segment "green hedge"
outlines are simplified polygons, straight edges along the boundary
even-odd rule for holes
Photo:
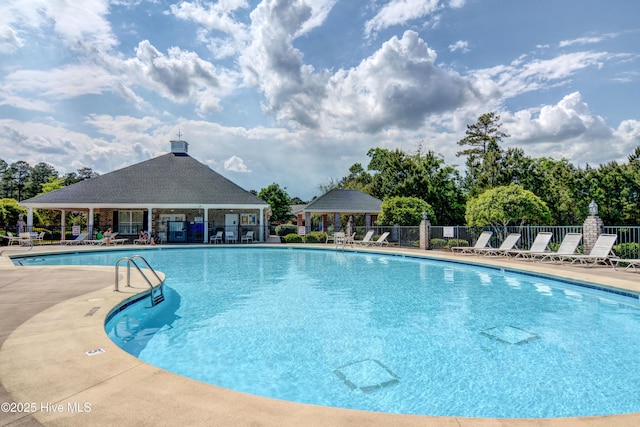
[[[276,235],[281,236],[281,237],[286,236],[290,234],[297,234],[298,228],[296,225],[292,224],[281,224],[276,227],[275,230]]]
[[[623,259],[634,259],[638,258],[639,248],[639,243],[622,243],[614,246],[613,251],[616,255]]]
[[[302,236],[301,236],[296,233],[292,233],[284,236],[284,239],[285,243],[303,243],[303,239]]]
[[[326,233],[318,231],[314,231],[316,232],[311,232],[306,234],[304,237],[304,242],[307,243],[325,243],[326,241],[326,237],[327,237]]]
[[[447,248],[458,247],[469,247],[469,243],[467,240],[461,239],[449,239],[447,242]]]

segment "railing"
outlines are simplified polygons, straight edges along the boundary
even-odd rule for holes
[[[119,291],[119,267],[123,262],[127,262],[127,286],[131,287],[131,264],[135,267],[148,284],[151,290],[150,297],[151,297],[152,307],[164,300],[163,290],[162,289],[163,281],[157,273],[143,257],[139,255],[133,255],[135,256],[121,258],[116,262],[115,277],[115,292]],[[147,276],[137,264],[134,259],[139,259],[143,261],[146,266],[155,276],[158,281],[157,285],[155,288]],[[154,289],[159,289],[159,294],[154,296]]]

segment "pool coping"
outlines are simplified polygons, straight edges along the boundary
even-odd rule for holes
[[[0,257],[0,322],[19,309],[31,311],[23,315],[27,320],[8,331],[0,349],[0,381],[6,393],[0,397],[14,404],[36,404],[37,413],[13,412],[0,411],[0,425],[105,425],[109,424],[164,425],[208,423],[242,425],[390,425],[479,426],[488,425],[533,426],[617,426],[640,425],[640,413],[608,416],[540,419],[503,419],[401,415],[308,405],[255,396],[217,387],[171,373],[145,363],[118,348],[104,333],[104,321],[109,312],[123,301],[149,288],[134,275],[133,288],[121,288],[122,292],[113,292],[113,267],[17,267],[6,257]],[[555,276],[640,293],[637,273],[616,271],[610,268],[573,267],[497,258],[456,255],[445,252],[395,248],[358,248],[345,250],[446,260]],[[47,307],[25,303],[35,289],[53,299],[61,284],[51,282],[53,277],[78,288],[78,294],[71,297],[61,296],[60,301]],[[30,253],[77,252],[93,248],[40,247]],[[335,250],[334,245],[286,245],[292,247]],[[88,292],[78,284],[91,281],[94,290]],[[119,246],[107,250],[135,249],[142,251],[148,248]],[[284,247],[280,245],[256,244],[255,247]]]

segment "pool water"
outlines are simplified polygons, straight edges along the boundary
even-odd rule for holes
[[[204,248],[144,251],[144,256],[153,266],[166,274],[166,301],[151,309],[148,298],[111,317],[105,330],[120,347],[150,364],[205,382],[248,393],[304,403],[396,413],[452,416],[514,418],[606,415],[640,411],[640,306],[637,299],[540,277],[484,267],[399,256],[315,250]],[[23,264],[93,264],[112,265],[127,252],[24,258]]]

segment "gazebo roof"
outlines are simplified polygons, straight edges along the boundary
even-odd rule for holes
[[[358,190],[333,189],[321,196],[304,207],[300,212],[327,213],[367,213],[380,214],[382,201]]]
[[[99,205],[103,206],[136,205],[254,205],[258,208],[268,206],[265,202],[188,155],[185,151],[176,151],[87,180],[76,183],[64,188],[22,201],[22,205],[35,208],[42,207],[81,205]]]

